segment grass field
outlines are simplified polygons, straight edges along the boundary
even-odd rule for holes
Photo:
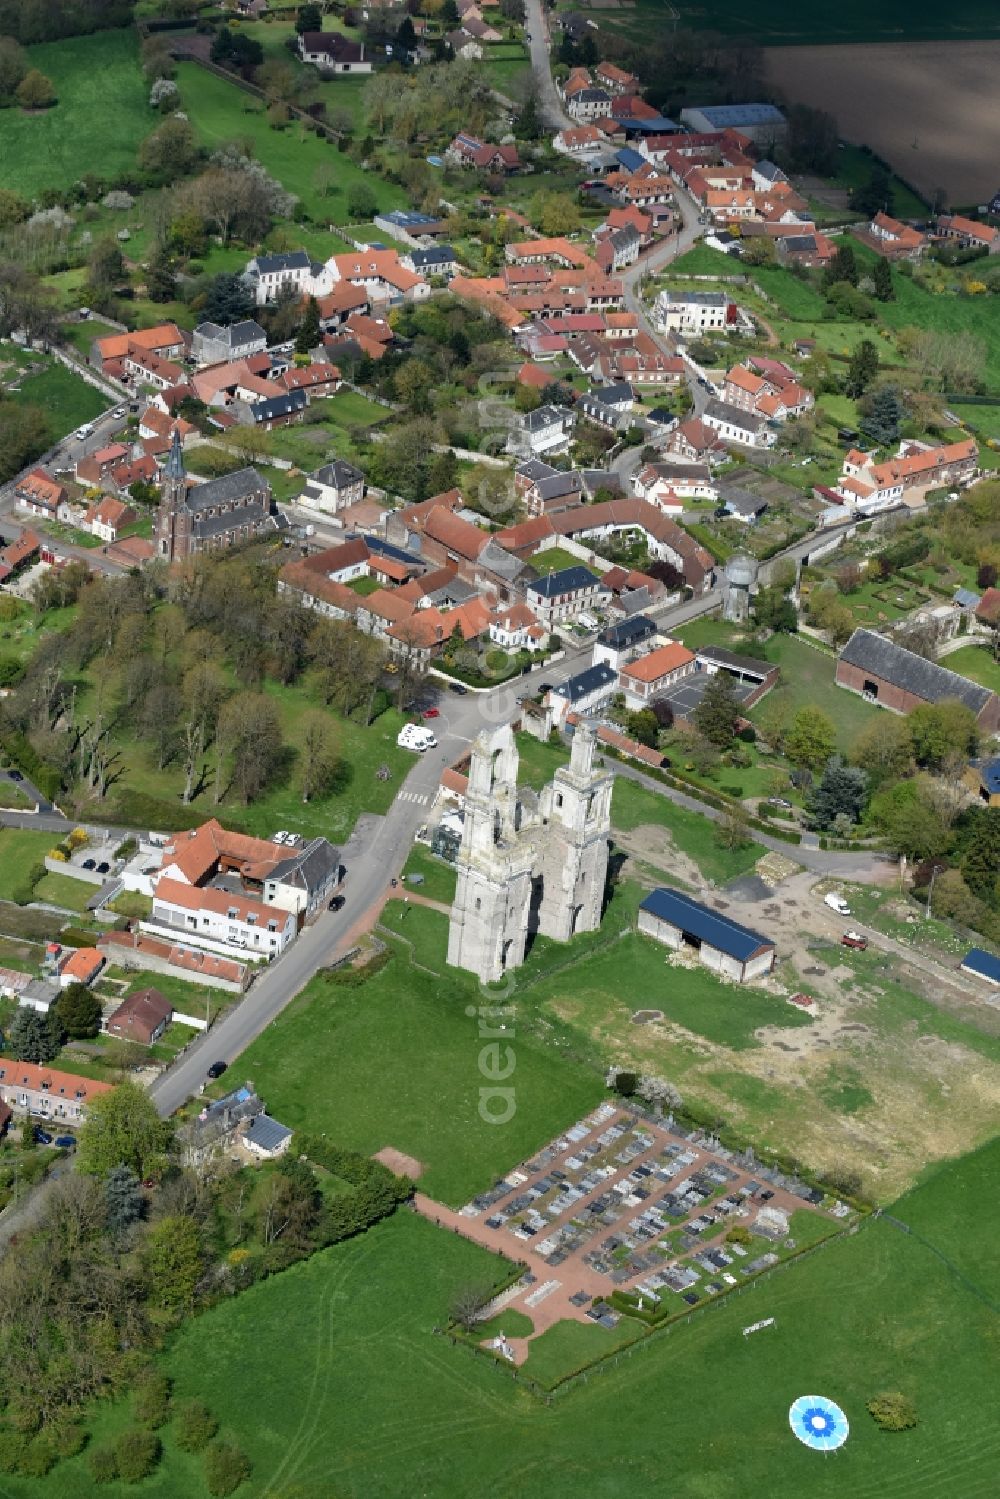
[[[34,891],[34,899],[79,913],[86,913],[87,901],[97,893],[98,886],[63,874],[48,872],[36,885]]]
[[[612,827],[626,833],[643,826],[662,827],[677,848],[697,865],[705,878],[720,885],[749,870],[764,852],[760,845],[752,843],[743,848],[727,850],[716,841],[715,824],[700,814],[676,805],[666,797],[619,776],[615,781],[612,803]],[[669,846],[664,842],[663,858],[669,861]]]
[[[768,642],[768,660],[780,666],[782,674],[777,687],[748,715],[754,720],[772,710],[772,705],[783,705],[792,713],[807,705],[818,707],[831,718],[836,728],[838,749],[846,749],[880,709],[859,696],[835,686],[835,659],[790,635],[779,635]]]
[[[11,900],[24,884],[32,868],[43,861],[46,854],[57,840],[53,834],[7,827],[0,829],[0,900]]]
[[[369,1153],[390,1144],[426,1163],[421,1185],[430,1195],[457,1205],[593,1106],[604,1091],[597,1077],[570,1064],[532,1038],[514,1035],[516,1115],[502,1128],[486,1122],[479,1114],[480,1088],[478,1020],[465,1007],[489,1002],[469,975],[446,969],[443,956],[447,917],[428,909],[393,903],[385,915],[413,943],[418,961],[437,968],[430,974],[412,964],[405,944],[381,972],[354,988],[317,978],[240,1058],[241,1075],[251,1077],[276,1117]]]
[[[509,1375],[434,1336],[457,1289],[494,1282],[499,1264],[482,1250],[403,1211],[381,1226],[257,1286],[186,1325],[161,1358],[180,1398],[204,1398],[254,1461],[248,1496],[311,1495],[324,1499],[394,1499],[403,1492],[445,1499],[489,1492],[524,1499],[543,1493],[551,1499],[616,1499],[627,1491],[668,1499],[841,1499],[936,1499],[950,1491],[969,1499],[993,1499],[1000,1435],[979,1413],[993,1386],[999,1315],[982,1296],[997,1296],[997,1265],[990,1222],[981,1210],[1000,1162],[995,1144],[902,1198],[893,1211],[914,1233],[877,1220],[773,1275],[753,1292],[705,1309],[667,1335],[652,1337],[545,1407],[517,1388]],[[850,1439],[834,1461],[806,1451],[788,1431],[790,1401],[811,1390],[840,1402],[851,1424]],[[84,1457],[59,1465],[45,1481],[4,1478],[7,1499],[98,1499]],[[207,1499],[199,1462],[179,1452],[166,1426],[162,1469],[146,1486],[163,1499]],[[901,1436],[879,1433],[864,1403],[886,1387],[902,1389],[917,1405],[919,1425]],[[98,1442],[126,1424],[125,1406],[103,1408],[93,1432]],[[552,1344],[582,1343],[588,1328],[548,1335]],[[742,1327],[766,1315],[775,1323],[749,1339]],[[232,1370],[254,1368],[253,1400]],[[967,1279],[937,1256],[939,1248]]]
[[[39,406],[50,420],[52,432],[61,434],[94,419],[106,410],[109,403],[99,392],[63,365],[53,359],[42,372],[24,377],[13,399],[20,404]],[[3,117],[0,111],[0,130]]]
[[[346,193],[350,185],[363,180],[374,192],[380,210],[407,205],[402,189],[362,169],[325,138],[307,132],[296,122],[281,131],[272,130],[259,103],[240,89],[190,62],[178,67],[178,81],[184,108],[204,145],[210,149],[235,138],[249,138],[255,154],[271,174],[300,199],[309,214],[317,223],[349,222]],[[331,175],[332,191],[324,191],[326,173]]]
[[[970,645],[943,658],[941,663],[949,669],[995,691],[1000,693],[1000,664],[994,659],[989,647]]]
[[[0,179],[5,187],[30,197],[47,187],[65,188],[89,171],[110,179],[134,165],[139,141],[157,125],[157,117],[148,104],[148,89],[138,68],[138,42],[134,31],[107,31],[29,48],[30,63],[51,79],[58,99],[54,108],[33,115],[14,108],[0,111]]]

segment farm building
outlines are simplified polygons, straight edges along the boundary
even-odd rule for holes
[[[740,983],[765,976],[774,968],[776,946],[764,936],[736,922],[675,889],[662,886],[649,894],[639,908],[638,931],[675,950],[687,945],[697,949],[702,963],[724,978]]]
[[[971,948],[960,965],[961,970],[984,980],[1000,987],[1000,958],[979,948]]]
[[[958,700],[971,708],[984,732],[994,733],[1000,730],[1000,698],[988,688],[979,685],[902,647],[886,637],[865,629],[856,629],[842,651],[836,669],[837,684],[897,713],[907,714],[922,704]]]

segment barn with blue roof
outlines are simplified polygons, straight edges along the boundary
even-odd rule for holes
[[[972,947],[960,965],[962,971],[1000,987],[1000,958],[982,949]]]
[[[765,936],[737,922],[674,888],[660,887],[650,893],[639,906],[638,927],[640,932],[673,949],[691,947],[697,950],[702,963],[721,977],[740,984],[763,977],[772,971],[775,961],[775,944]]]

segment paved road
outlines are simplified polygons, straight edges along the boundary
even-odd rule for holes
[[[526,0],[526,28],[530,36],[530,51],[532,68],[538,95],[539,116],[553,132],[570,127],[575,123],[563,110],[562,103],[552,77],[549,52],[548,17],[543,8],[542,0]]]

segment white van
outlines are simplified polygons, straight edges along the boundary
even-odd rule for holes
[[[847,916],[851,914],[847,903],[842,896],[835,893],[829,893],[824,897],[824,901],[829,907],[840,915]]]
[[[436,738],[430,730],[421,725],[413,723],[407,723],[402,729],[397,738],[397,745],[423,754],[427,749],[436,747],[438,742]]]
[[[84,440],[90,436],[94,430],[93,425],[89,423],[85,423],[75,431],[74,436],[77,440]]]

